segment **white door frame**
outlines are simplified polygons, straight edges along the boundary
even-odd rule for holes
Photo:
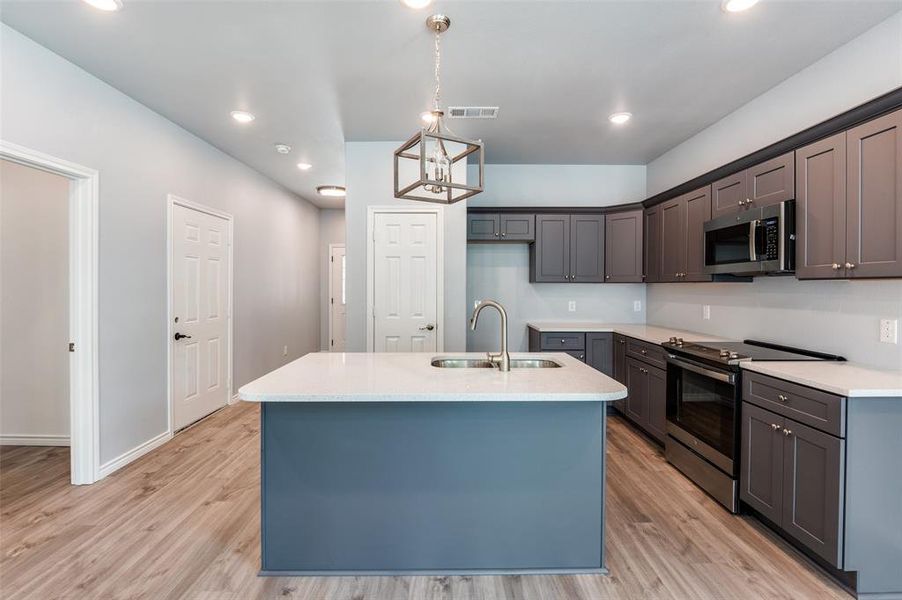
[[[172,391],[173,376],[174,332],[172,297],[173,281],[173,212],[176,205],[191,209],[224,219],[228,224],[228,241],[229,276],[227,317],[228,321],[228,347],[227,352],[228,360],[227,393],[229,405],[238,400],[233,394],[233,370],[234,328],[233,311],[234,267],[233,249],[234,219],[232,215],[223,211],[185,199],[173,194],[167,194],[167,285],[166,289],[167,319],[166,335],[167,361],[167,414],[168,432],[170,436],[174,433],[173,418],[173,405],[174,399]]]
[[[69,370],[70,447],[70,472],[72,484],[92,484],[100,478],[99,451],[98,327],[99,179],[98,171],[0,139],[0,158],[61,176],[70,181],[68,226],[69,230],[69,338],[75,349],[70,355]]]
[[[328,351],[332,351],[333,329],[332,323],[333,319],[333,301],[336,296],[333,286],[333,272],[335,265],[332,259],[335,248],[342,248],[346,250],[346,243],[330,243],[328,247],[329,251],[328,280],[329,305],[328,316],[328,338],[329,340]]]
[[[436,327],[436,352],[444,352],[444,213],[444,207],[439,205],[422,207],[404,206],[369,206],[367,216],[367,296],[366,319],[367,327],[366,352],[375,352],[374,312],[375,298],[374,282],[375,268],[374,250],[375,242],[375,218],[377,214],[401,214],[428,213],[436,215],[436,294],[437,304]]]

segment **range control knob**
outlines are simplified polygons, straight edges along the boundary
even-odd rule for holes
[[[677,338],[675,337],[670,337],[669,339],[669,343],[674,344],[678,343],[677,342]]]
[[[730,359],[737,359],[739,358],[739,354],[736,352],[731,352],[729,356]]]
[[[684,342],[683,338],[678,337],[677,339],[676,337],[676,343],[678,346],[682,346],[684,343]]]
[[[720,349],[719,354],[720,357],[725,358],[729,358],[730,354],[730,351],[726,349]]]

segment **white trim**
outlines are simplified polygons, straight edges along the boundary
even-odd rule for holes
[[[374,334],[374,272],[375,268],[374,255],[375,214],[396,214],[429,213],[436,215],[436,295],[437,304],[436,325],[437,332],[436,339],[436,352],[444,352],[444,206],[438,205],[421,207],[405,206],[369,206],[367,214],[367,234],[366,249],[367,269],[366,273],[367,289],[366,321],[367,325],[366,352],[373,352],[375,347]]]
[[[227,319],[228,317],[228,358],[227,405],[232,404],[237,395],[233,393],[233,381],[234,321],[233,317],[234,275],[234,219],[231,214],[208,206],[185,199],[173,194],[167,194],[167,235],[166,239],[167,273],[166,303],[167,307],[166,345],[167,351],[167,414],[168,432],[171,436],[173,432],[172,411],[173,402],[172,387],[173,375],[172,371],[173,365],[173,334],[172,280],[173,274],[172,270],[173,254],[172,250],[173,214],[173,208],[177,205],[227,220],[229,233],[228,237],[229,277]]]
[[[0,445],[19,446],[70,446],[70,437],[67,435],[49,435],[27,434],[0,434]]]
[[[333,300],[336,296],[333,287],[333,270],[335,267],[333,259],[334,255],[334,250],[338,248],[346,249],[346,243],[331,243],[328,245],[329,253],[328,276],[328,292],[329,296],[328,317],[328,344],[327,351],[332,351],[333,331],[332,325],[334,305]]]
[[[239,400],[239,395],[236,393],[231,396],[228,404],[231,405],[235,404],[240,401]]]
[[[100,479],[99,450],[98,319],[99,196],[99,172],[95,170],[5,141],[0,139],[0,157],[27,166],[36,168],[65,177],[71,181],[69,203],[69,318],[70,342],[75,343],[76,352],[70,353],[69,373],[70,435],[71,439],[70,466],[71,483],[76,484],[90,484]]]
[[[105,477],[119,469],[134,461],[165,443],[172,438],[172,434],[169,430],[158,435],[100,466],[100,478]]]

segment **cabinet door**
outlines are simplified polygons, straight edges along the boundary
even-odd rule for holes
[[[608,376],[613,376],[613,333],[586,333],[586,363]]]
[[[797,183],[796,214],[796,277],[801,279],[835,278],[843,276],[846,248],[846,134],[844,132],[811,144],[796,151],[796,179]]]
[[[566,351],[566,353],[573,357],[582,362],[586,362],[586,352],[583,350],[576,350],[572,351]]]
[[[536,242],[530,249],[531,273],[531,281],[538,282],[551,282],[560,283],[569,281],[570,269],[570,215],[536,215]]]
[[[836,567],[842,567],[841,537],[843,508],[842,497],[844,490],[844,440],[787,419],[780,436],[783,440],[783,502],[782,529]]]
[[[685,272],[686,258],[686,228],[684,216],[685,212],[684,198],[680,197],[661,204],[661,249],[662,255],[660,280],[667,282],[682,281],[682,272]]]
[[[902,277],[902,109],[847,131],[848,157],[848,186],[846,260],[847,276],[860,277]]]
[[[790,152],[747,169],[747,199],[749,207],[761,207],[775,204],[795,198],[795,178],[794,153]]]
[[[645,244],[644,255],[644,264],[645,282],[652,283],[661,281],[661,264],[662,260],[661,243],[661,204],[654,207],[650,208],[645,211],[645,216],[644,240]]]
[[[646,387],[647,376],[646,375],[646,369],[641,362],[627,358],[627,386],[629,394],[626,404],[626,416],[636,423],[644,428],[648,426],[648,407]]]
[[[467,239],[471,241],[486,241],[495,240],[499,238],[500,231],[499,226],[500,218],[499,214],[475,213],[468,213],[467,218]]]
[[[680,280],[687,281],[711,281],[711,275],[705,273],[705,246],[704,223],[711,219],[711,187],[707,186],[684,196],[686,230],[685,234],[686,252],[686,264],[683,270],[685,274]]]
[[[570,282],[604,282],[604,234],[605,220],[604,215],[570,215],[571,226],[570,243]]]
[[[502,214],[500,217],[500,237],[502,241],[523,241],[530,242],[535,239],[535,215],[529,214]]]
[[[716,182],[712,185],[712,216],[716,218],[722,216],[736,213],[743,208],[744,203],[749,197],[747,191],[747,181],[748,171],[741,171],[741,172],[731,175]]]
[[[609,283],[643,282],[643,210],[638,210],[609,214],[605,215],[605,281]]]
[[[628,386],[628,381],[626,360],[626,339],[620,335],[615,335],[613,344],[614,350],[614,355],[613,359],[614,363],[614,379],[623,384]],[[620,412],[626,414],[627,397],[623,399],[615,401],[614,405]]]
[[[660,442],[664,443],[666,436],[666,370],[648,366],[646,376],[646,393],[648,408],[648,432]]]
[[[783,460],[784,436],[782,432],[785,422],[783,417],[743,401],[741,410],[742,416],[741,446],[740,499],[761,513],[775,524],[780,525],[782,517],[783,489]]]

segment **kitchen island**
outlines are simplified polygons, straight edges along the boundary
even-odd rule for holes
[[[239,389],[241,400],[261,403],[261,538],[263,575],[309,574],[454,573],[604,573],[605,445],[606,403],[625,397],[626,387],[566,354],[511,354],[512,370],[504,373],[493,367],[441,368],[433,365],[436,354],[311,353]],[[485,360],[485,354],[457,354],[455,359]]]

